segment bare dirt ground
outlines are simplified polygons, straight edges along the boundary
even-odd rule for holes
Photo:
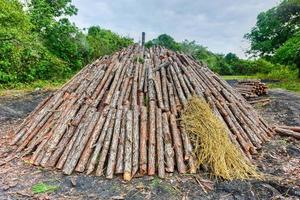
[[[238,181],[218,181],[210,179],[202,171],[197,175],[184,175],[186,176],[174,175],[164,180],[153,177],[134,178],[130,183],[124,183],[120,177],[116,177],[112,180],[107,180],[101,177],[88,176],[81,174],[74,174],[70,176],[65,176],[60,172],[33,166],[19,159],[15,159],[7,163],[3,163],[3,160],[12,149],[8,144],[11,137],[9,130],[19,124],[49,92],[36,92],[30,94],[14,97],[0,97],[0,199],[117,199],[236,199],[240,200],[253,199],[300,199],[300,142],[290,138],[276,136],[273,140],[266,144],[255,158],[255,161],[260,171],[266,174],[265,180]],[[271,90],[268,97],[272,99],[271,103],[263,107],[257,106],[258,111],[271,123],[291,125],[300,125],[300,96],[283,90]],[[45,183],[59,187],[56,191],[42,194],[33,194],[32,186],[38,183]]]

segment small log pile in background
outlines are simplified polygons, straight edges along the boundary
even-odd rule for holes
[[[267,86],[259,80],[250,79],[246,79],[244,80],[239,80],[235,86],[234,86],[237,91],[243,96],[247,99],[251,98],[256,97],[267,94]]]
[[[180,124],[180,115],[189,98],[196,95],[205,99],[209,104],[215,115],[225,124],[227,133],[230,139],[247,159],[251,159],[251,155],[256,153],[263,143],[269,140],[273,136],[273,131],[242,96],[205,65],[197,62],[190,57],[184,54],[172,52],[161,47],[146,49],[138,45],[133,45],[116,53],[109,57],[104,57],[85,67],[59,90],[44,100],[24,121],[14,132],[15,136],[10,145],[17,145],[15,156],[27,156],[31,162],[35,165],[60,169],[66,174],[70,174],[74,171],[100,176],[104,175],[108,178],[113,178],[114,174],[123,174],[124,179],[128,180],[137,175],[157,175],[162,178],[176,170],[180,173],[195,172],[192,144],[189,137]]]

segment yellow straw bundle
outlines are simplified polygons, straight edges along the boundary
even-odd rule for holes
[[[238,179],[261,178],[255,167],[250,162],[246,160],[242,154],[230,140],[223,123],[214,115],[211,109],[204,99],[201,99],[197,97],[192,97],[189,101],[182,115],[182,122],[190,138],[194,148],[193,154],[197,160],[197,168],[201,165],[206,165],[214,176],[229,180]]]

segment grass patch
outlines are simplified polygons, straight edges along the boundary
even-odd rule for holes
[[[45,90],[55,90],[61,87],[67,80],[48,81],[44,80],[38,80],[31,83],[14,83],[7,85],[8,84],[2,85],[0,83],[0,96],[5,96],[10,95],[14,96],[15,95],[27,93],[32,92],[38,89]]]
[[[174,186],[172,186],[172,185],[165,182],[164,182],[158,178],[156,177],[155,177],[150,184],[150,185],[152,189],[156,189],[160,188],[167,192],[171,194],[178,194],[176,193],[181,192]]]
[[[59,189],[59,186],[55,185],[51,185],[44,183],[38,183],[32,186],[32,190],[33,194],[37,194],[46,193],[53,192]]]
[[[250,79],[254,79],[258,78],[254,75],[250,76],[251,75],[223,75],[225,76],[220,76],[225,80],[235,80]]]
[[[299,94],[300,94],[300,79],[296,79],[298,80],[283,81],[274,83],[268,83],[269,88],[280,88],[295,92]]]

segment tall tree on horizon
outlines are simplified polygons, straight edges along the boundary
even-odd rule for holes
[[[256,25],[252,29],[250,33],[246,33],[244,37],[250,41],[251,47],[248,53],[254,56],[262,57],[272,61],[287,65],[296,65],[298,69],[298,75],[300,79],[300,59],[299,46],[296,46],[299,44],[300,18],[300,0],[283,0],[279,5],[272,8],[265,12],[263,12],[258,15]]]

